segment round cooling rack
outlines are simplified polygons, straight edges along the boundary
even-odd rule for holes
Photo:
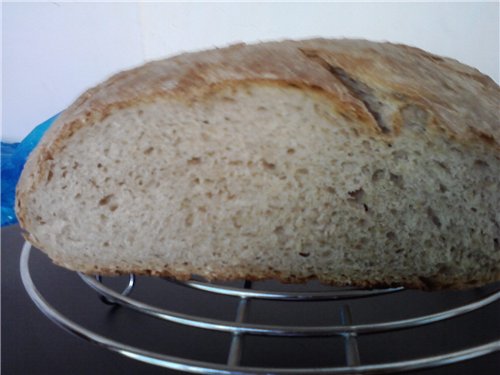
[[[200,334],[209,331],[217,331],[230,334],[231,340],[226,363],[213,363],[146,350],[114,340],[76,323],[52,306],[37,288],[30,273],[29,262],[31,245],[25,241],[22,251],[20,263],[21,277],[25,288],[32,300],[43,313],[55,323],[67,331],[79,337],[127,357],[156,366],[187,372],[203,374],[229,374],[233,375],[254,374],[383,374],[430,368],[472,359],[500,350],[500,339],[444,353],[416,358],[378,363],[361,363],[358,340],[361,336],[410,329],[445,321],[475,311],[500,300],[500,288],[487,295],[453,308],[403,319],[359,324],[352,324],[351,309],[347,303],[340,306],[341,324],[308,326],[300,325],[284,325],[248,323],[249,303],[254,300],[270,300],[282,303],[290,301],[305,303],[312,301],[351,301],[361,298],[373,298],[404,292],[404,288],[395,288],[375,290],[364,290],[349,288],[301,292],[254,290],[251,282],[246,282],[242,288],[212,284],[198,281],[181,282],[165,280],[202,293],[211,293],[237,299],[237,307],[234,320],[230,321],[210,318],[179,312],[142,302],[129,296],[138,282],[134,275],[130,275],[128,284],[121,294],[103,285],[100,276],[92,277],[79,274],[84,283],[97,292],[105,304],[112,304],[158,319],[200,330]],[[330,336],[339,336],[343,339],[345,365],[339,366],[291,368],[260,366],[246,366],[241,364],[242,354],[245,348],[243,339],[248,336],[300,337],[312,338]]]

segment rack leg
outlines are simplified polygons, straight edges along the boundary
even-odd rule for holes
[[[229,352],[227,363],[230,366],[236,366],[240,364],[241,357],[243,344],[243,335],[239,332],[235,332],[233,335]],[[247,313],[247,309],[249,301],[248,297],[240,297],[240,299],[237,310],[236,315],[235,322],[240,323],[244,322]],[[244,286],[245,289],[250,289],[252,284],[251,281],[245,281]]]
[[[344,333],[344,344],[346,356],[346,362],[348,366],[356,366],[361,364],[358,346],[357,343],[357,333]],[[352,324],[352,316],[350,308],[348,305],[343,305],[341,311],[341,318],[342,324],[347,325]]]
[[[121,293],[122,296],[127,296],[131,293],[134,288],[136,280],[135,274],[129,274],[129,281],[127,286]],[[103,296],[104,295],[99,295],[100,300],[104,303],[110,305],[117,307],[121,306],[115,302],[115,301]],[[95,279],[100,283],[102,283],[102,276],[100,275],[95,275]]]

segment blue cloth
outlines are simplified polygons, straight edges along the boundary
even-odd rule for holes
[[[17,222],[17,220],[14,209],[15,197],[15,189],[21,173],[28,156],[38,143],[47,129],[50,127],[59,114],[57,114],[44,122],[31,131],[28,136],[19,143],[9,143],[1,142],[1,226],[13,224]]]

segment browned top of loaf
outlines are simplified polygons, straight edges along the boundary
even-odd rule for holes
[[[253,45],[239,44],[225,48],[185,54],[162,60],[154,61],[137,68],[117,74],[100,85],[85,92],[56,122],[50,132],[51,136],[58,134],[63,125],[79,123],[84,124],[105,116],[115,108],[128,106],[137,101],[145,101],[172,95],[189,98],[189,94],[231,81],[262,80],[309,87],[323,91],[339,102],[347,113],[353,113],[377,130],[375,120],[366,105],[339,78],[339,72],[344,72],[349,76],[376,91],[379,98],[406,101],[422,105],[433,112],[443,130],[455,137],[487,142],[500,146],[500,128],[498,118],[498,107],[500,103],[500,90],[495,82],[475,69],[448,58],[439,57],[419,49],[402,45],[345,39],[341,40],[313,39],[314,40],[273,42]]]
[[[243,81],[258,81],[309,88],[328,95],[344,115],[366,124],[366,129],[388,140],[399,135],[399,119],[397,115],[382,123],[374,110],[352,86],[361,85],[363,91],[370,91],[377,100],[398,105],[410,104],[424,107],[433,114],[432,127],[449,138],[458,141],[500,149],[500,130],[498,112],[500,89],[495,82],[475,69],[448,58],[439,57],[419,49],[402,45],[345,39],[341,40],[313,39],[314,40],[271,42],[252,45],[238,44],[225,48],[185,54],[149,63],[137,68],[117,74],[98,86],[87,91],[61,115],[49,130],[26,166],[31,184],[36,184],[37,176],[43,175],[44,161],[51,159],[76,130],[102,119],[118,108],[124,108],[141,101],[149,101],[168,96],[188,101],[198,99],[215,87]],[[18,190],[30,189],[32,186],[24,186]]]

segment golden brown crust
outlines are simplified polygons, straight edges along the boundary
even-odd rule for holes
[[[209,98],[214,91],[247,82],[258,82],[263,85],[278,85],[293,86],[327,96],[338,112],[365,125],[366,131],[389,142],[400,135],[402,123],[399,109],[409,105],[425,108],[432,116],[429,126],[431,136],[442,136],[457,142],[500,150],[500,129],[497,109],[500,102],[500,89],[493,81],[476,70],[451,59],[436,56],[416,48],[388,43],[376,43],[360,40],[314,40],[276,42],[253,45],[240,44],[221,49],[184,54],[164,60],[151,62],[141,67],[117,74],[98,86],[87,91],[57,119],[28,160],[17,188],[16,210],[22,228],[29,232],[31,226],[30,217],[24,206],[27,196],[48,173],[53,159],[78,129],[92,126],[118,109],[130,107],[139,102],[148,102],[163,98],[171,98],[189,103]],[[265,273],[257,275],[237,273],[212,275],[214,279],[254,278],[259,279],[275,278],[285,281],[306,281],[275,273]],[[396,108],[389,121],[380,119],[386,114],[378,114],[371,101],[381,100]],[[190,275],[165,269],[157,275],[185,278]],[[432,282],[423,280],[412,280],[407,285],[426,289]],[[28,240],[39,246],[37,239],[27,233]],[[356,285],[370,287],[373,283],[367,280]],[[104,275],[115,271],[102,269]],[[327,284],[336,280],[321,280]],[[371,96],[368,101],[363,95]]]

